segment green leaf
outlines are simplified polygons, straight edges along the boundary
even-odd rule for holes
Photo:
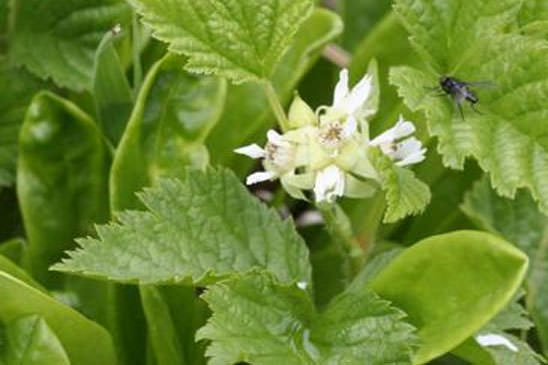
[[[111,173],[111,205],[115,211],[126,209],[142,207],[135,193],[144,187],[153,185],[160,177],[182,177],[187,166],[205,169],[209,160],[209,154],[203,143],[210,131],[217,122],[223,109],[226,92],[226,82],[222,79],[207,77],[196,78],[181,69],[185,61],[175,55],[168,55],[153,66],[142,87],[128,125],[115,156]]]
[[[414,363],[418,364],[423,363],[447,352],[476,332],[491,319],[509,302],[520,285],[526,273],[528,262],[527,256],[513,246],[499,238],[487,233],[472,231],[458,231],[456,232],[427,238],[407,249],[392,261],[370,282],[370,287],[383,298],[389,300],[408,314],[410,323],[417,327],[420,340],[420,347],[414,356]]]
[[[15,170],[17,155],[17,140],[20,128],[24,118],[25,111],[33,96],[44,84],[27,72],[25,70],[11,66],[0,55],[0,85],[2,85],[0,101],[0,189],[4,186],[11,186],[15,179]]]
[[[259,139],[263,140],[267,129],[274,124],[275,120],[261,86],[255,83],[249,83],[241,85],[229,85],[225,109],[221,119],[208,138],[207,145],[211,153],[212,163],[228,166],[234,170],[240,176],[248,172],[253,162],[233,152],[234,149],[249,143],[257,143]],[[316,62],[325,44],[335,39],[342,31],[343,25],[341,19],[335,14],[323,9],[317,9],[312,14],[303,24],[295,36],[295,40],[275,70],[272,81],[281,99],[285,104],[292,97],[296,85],[310,67]]]
[[[117,363],[111,339],[107,331],[95,323],[87,319],[77,312],[17,279],[5,273],[0,271],[0,294],[2,298],[0,302],[0,321],[6,324],[30,313],[35,314],[43,318],[58,338],[72,364],[87,365],[97,364],[112,365]]]
[[[526,297],[527,307],[535,322],[536,328],[544,351],[548,352],[548,218],[538,211],[536,204],[528,193],[524,191],[519,191],[513,201],[500,197],[490,188],[488,180],[484,178],[476,183],[473,188],[467,195],[461,207],[465,214],[481,228],[488,231],[500,234],[526,252],[529,256],[531,265],[528,275],[527,288],[528,292]]]
[[[35,315],[24,316],[8,323],[5,329],[6,343],[6,348],[5,359],[8,364],[29,365],[48,365],[52,364],[65,365],[69,365],[70,361],[58,338],[42,317]]]
[[[501,34],[513,28],[521,3],[517,0],[489,0],[478,3],[460,0],[445,4],[418,0],[413,2],[398,0],[396,8],[412,37],[413,44],[430,66],[428,72],[406,67],[394,68],[391,73],[391,82],[396,85],[407,106],[413,110],[423,111],[427,118],[431,134],[439,139],[438,151],[442,154],[445,166],[461,169],[467,157],[474,157],[484,171],[489,172],[493,186],[502,196],[513,197],[517,188],[528,187],[544,212],[548,212],[548,186],[544,177],[548,172],[548,139],[544,138],[546,123],[538,123],[548,116],[548,109],[544,102],[548,87],[548,48],[545,40],[517,34]],[[492,80],[496,86],[489,88],[477,89],[481,114],[466,111],[464,121],[457,111],[453,101],[449,98],[436,98],[424,88],[438,85],[439,74],[448,74],[467,81]]]
[[[78,241],[82,248],[68,253],[70,257],[53,268],[57,270],[125,282],[134,282],[144,284],[175,283],[183,281],[206,284],[236,272],[245,272],[257,267],[265,269],[272,273],[282,282],[302,281],[310,282],[310,271],[307,248],[290,221],[282,221],[275,210],[269,209],[252,196],[230,171],[209,169],[205,172],[188,169],[183,183],[179,180],[162,180],[153,188],[147,189],[139,196],[149,211],[127,211],[120,214],[120,223],[97,227],[99,239],[87,238]]]
[[[77,0],[68,2],[60,1],[25,0],[18,2],[16,23],[10,49],[12,59],[15,63],[25,65],[32,73],[41,78],[52,78],[54,82],[60,86],[79,91],[90,88],[93,68],[95,50],[104,34],[117,24],[128,25],[130,20],[130,10],[123,0]]]
[[[25,245],[26,244],[23,239],[18,238],[14,238],[4,242],[0,243],[0,255],[4,256],[13,262],[19,264],[21,260],[23,253]]]
[[[423,211],[430,201],[431,194],[428,186],[416,178],[414,173],[411,170],[397,166],[385,155],[377,149],[371,149],[369,155],[372,163],[380,175],[382,180],[381,185],[386,197],[387,207],[384,218],[384,223],[390,223],[395,222],[409,215],[417,214]]]
[[[212,74],[231,79],[234,83],[270,78],[280,59],[291,43],[293,36],[312,11],[313,5],[312,0],[230,0],[221,2],[214,0],[193,1],[189,0],[130,0],[130,2],[143,17],[143,21],[152,28],[155,37],[168,43],[170,51],[188,56],[189,60],[184,69],[190,72]]]
[[[368,364],[409,364],[410,346],[414,341],[413,328],[402,320],[404,313],[392,307],[369,290],[344,293],[333,300],[324,312],[317,313],[306,291],[293,286],[282,286],[269,276],[255,273],[216,284],[209,288],[204,297],[214,312],[207,325],[199,330],[197,340],[207,339],[212,341],[206,352],[211,364],[230,364],[242,362],[257,364],[361,364],[366,358]]]
[[[133,105],[132,92],[115,48],[115,44],[120,35],[110,31],[105,34],[95,53],[92,77],[93,91],[96,107],[99,122],[103,131],[113,145],[117,146],[127,124]]]
[[[17,176],[17,191],[28,241],[24,259],[24,266],[42,283],[59,288],[63,280],[58,273],[53,273],[48,270],[51,265],[59,260],[65,250],[74,247],[74,238],[91,232],[93,222],[105,222],[108,216],[107,183],[110,157],[101,134],[93,120],[70,102],[48,92],[42,92],[34,98],[29,108],[20,134],[19,145],[20,149]]]
[[[0,256],[0,271],[10,275],[15,278],[27,284],[32,287],[45,293],[47,292],[41,285],[34,281],[34,279],[25,271],[10,260],[4,257],[5,256]]]

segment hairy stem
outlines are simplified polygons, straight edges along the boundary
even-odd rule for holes
[[[282,106],[279,98],[271,82],[268,81],[263,83],[265,92],[270,106],[281,128],[284,132],[288,130],[289,123],[288,122],[287,117]]]

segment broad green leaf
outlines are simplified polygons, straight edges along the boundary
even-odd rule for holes
[[[342,43],[343,47],[351,51],[355,49],[363,38],[368,35],[383,16],[388,13],[391,7],[391,1],[365,0],[343,0],[339,2],[339,11],[344,20],[345,26]],[[389,46],[394,48],[394,45]]]
[[[226,94],[226,83],[221,79],[209,77],[197,77],[190,75],[181,68],[185,61],[178,56],[168,55],[152,67],[142,87],[128,125],[114,159],[111,175],[111,205],[115,211],[142,206],[134,193],[146,186],[150,186],[162,177],[182,177],[187,166],[204,169],[207,165],[209,160],[208,152],[203,143],[211,129],[218,121],[222,111]]]
[[[43,318],[59,340],[72,364],[87,365],[101,364],[108,365],[117,363],[111,339],[109,333],[94,322],[87,319],[79,313],[17,279],[5,273],[0,271],[0,295],[2,299],[0,303],[0,322],[7,323],[33,313]]]
[[[0,93],[0,189],[4,186],[12,185],[15,179],[15,170],[17,155],[17,140],[21,124],[23,123],[25,111],[33,96],[39,89],[45,85],[23,69],[17,68],[10,66],[4,58],[0,55],[0,85],[2,85]]]
[[[142,285],[140,290],[143,306],[149,327],[149,337],[157,364],[173,365],[178,364],[200,364],[205,363],[204,350],[206,345],[195,343],[194,336],[197,329],[205,324],[208,312],[204,301],[198,299],[194,287],[190,286],[154,286]]]
[[[280,59],[291,43],[293,36],[312,11],[313,4],[311,0],[229,0],[225,1],[207,0],[198,1],[186,0],[130,0],[130,2],[143,17],[143,22],[151,27],[156,38],[168,43],[170,51],[188,56],[189,60],[184,68],[190,72],[213,74],[231,79],[235,83],[253,80],[269,79]]]
[[[48,292],[39,284],[25,271],[10,260],[0,255],[0,271],[10,275],[15,278],[27,284],[32,287],[45,293]]]
[[[122,0],[91,0],[57,1],[26,0],[18,1],[17,12],[17,19],[10,46],[11,59],[16,63],[23,65],[40,78],[52,78],[57,85],[79,91],[90,88],[93,69],[95,51],[105,33],[117,24],[125,25],[129,23],[131,13],[129,7]]]
[[[381,185],[382,189],[385,193],[387,207],[384,218],[384,223],[391,223],[403,218],[408,215],[421,213],[429,202],[431,197],[430,191],[427,185],[417,179],[411,170],[397,166],[385,155],[375,148],[369,152],[372,163],[380,175],[382,180]]]
[[[70,365],[69,359],[60,341],[44,319],[36,315],[29,315],[13,320],[6,325],[5,332],[6,341],[5,360],[7,364],[30,365]]]
[[[369,364],[409,364],[410,346],[414,341],[413,328],[402,320],[406,315],[365,288],[360,291],[344,293],[334,299],[323,312],[318,313],[306,291],[293,286],[281,286],[270,276],[255,273],[219,283],[209,288],[204,296],[213,312],[208,324],[197,332],[197,340],[207,339],[212,341],[206,352],[212,365],[229,364],[244,362],[260,365],[265,364],[357,364],[365,361]]]
[[[407,106],[413,110],[425,112],[431,134],[439,139],[438,151],[443,155],[444,164],[449,167],[461,169],[467,157],[474,157],[484,171],[489,172],[493,186],[502,196],[513,197],[517,188],[528,187],[544,212],[548,212],[548,186],[544,177],[548,174],[548,155],[546,151],[548,141],[544,136],[547,123],[540,123],[548,114],[544,101],[548,86],[548,45],[545,40],[512,33],[501,34],[513,28],[521,0],[490,0],[477,3],[464,0],[442,3],[418,1],[398,1],[396,8],[411,35],[414,46],[428,63],[428,72],[401,66],[391,71],[391,82],[396,85]],[[475,88],[480,100],[478,107],[482,114],[475,113],[466,107],[464,121],[451,98],[435,98],[425,87],[437,86],[440,74],[445,73],[469,81],[491,80],[495,85],[483,89]]]
[[[473,188],[466,196],[461,208],[481,229],[500,234],[526,252],[529,256],[531,265],[528,275],[526,303],[528,310],[535,322],[536,328],[544,350],[548,352],[548,217],[539,212],[533,199],[524,191],[519,191],[513,200],[500,197],[490,188],[488,181],[484,178],[476,183]]]
[[[80,249],[68,253],[69,257],[53,267],[57,270],[124,282],[151,284],[189,282],[206,284],[236,272],[245,272],[257,267],[266,269],[283,282],[303,281],[310,282],[310,271],[307,248],[290,221],[282,221],[277,212],[268,208],[250,195],[233,173],[224,169],[209,169],[205,172],[188,169],[184,180],[161,180],[155,188],[146,189],[140,196],[148,211],[127,211],[120,214],[120,223],[97,227],[98,239],[91,238],[79,239]]]
[[[107,183],[110,156],[106,148],[101,134],[93,120],[70,102],[48,92],[42,92],[34,98],[28,110],[19,139],[19,156],[17,176],[17,190],[28,242],[24,260],[25,264],[34,277],[44,284],[60,287],[62,279],[58,273],[49,272],[49,267],[60,259],[64,251],[74,247],[74,237],[90,233],[94,222],[105,222],[108,216]]]
[[[207,145],[211,153],[212,163],[228,166],[234,170],[240,176],[248,171],[253,162],[234,153],[233,150],[248,143],[256,143],[258,139],[264,139],[266,130],[276,122],[261,86],[255,83],[249,83],[241,85],[229,85],[225,110],[220,121],[213,130],[207,141]],[[342,31],[343,25],[340,18],[334,13],[321,9],[316,9],[304,23],[295,36],[295,40],[275,70],[272,81],[281,99],[285,104],[292,96],[296,85],[306,72],[317,60],[325,44],[335,39]]]
[[[519,15],[519,22],[522,32],[529,34],[537,34],[548,39],[548,4],[543,0],[528,0],[524,1]]]
[[[528,266],[528,260],[526,255],[502,239],[487,233],[472,231],[458,231],[452,233],[430,237],[410,247],[388,264],[370,283],[370,287],[383,298],[389,300],[408,314],[410,323],[417,327],[420,340],[420,347],[414,355],[414,363],[420,364],[447,352],[479,330],[501,310],[511,299],[523,280]]]
[[[117,146],[127,123],[133,106],[132,92],[119,59],[115,46],[116,41],[120,35],[110,31],[104,36],[95,53],[92,76],[93,92],[99,122],[104,133],[113,145]]]

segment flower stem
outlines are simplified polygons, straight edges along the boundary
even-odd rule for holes
[[[327,229],[335,244],[339,246],[347,261],[347,273],[348,279],[352,279],[360,268],[363,261],[364,253],[353,234],[351,224],[349,219],[342,209],[337,204],[318,204],[317,206],[323,217]]]
[[[289,123],[286,115],[280,101],[278,96],[271,82],[267,81],[263,83],[266,96],[273,112],[283,132],[287,131]]]
[[[140,42],[141,40],[141,36],[140,29],[138,21],[138,16],[134,10],[132,13],[132,47],[133,69],[133,84],[135,96],[138,94],[141,86],[142,78],[142,67],[140,57],[140,50],[141,46]]]

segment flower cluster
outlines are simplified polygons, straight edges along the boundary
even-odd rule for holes
[[[413,123],[400,117],[395,126],[373,139],[369,139],[369,126],[368,119],[377,112],[371,101],[375,92],[372,75],[367,75],[350,91],[347,70],[342,70],[334,94],[332,106],[321,106],[315,112],[297,95],[288,113],[289,129],[282,134],[272,130],[267,132],[267,142],[264,147],[254,144],[236,149],[235,152],[257,159],[262,159],[264,171],[251,174],[245,182],[249,185],[268,180],[279,179],[285,190],[292,196],[299,199],[306,199],[303,190],[313,190],[316,201],[332,203],[340,196],[362,198],[370,196],[376,191],[380,178],[378,173],[368,157],[369,148],[378,148],[400,167],[424,161],[426,150],[418,139],[410,135],[416,131]]]

